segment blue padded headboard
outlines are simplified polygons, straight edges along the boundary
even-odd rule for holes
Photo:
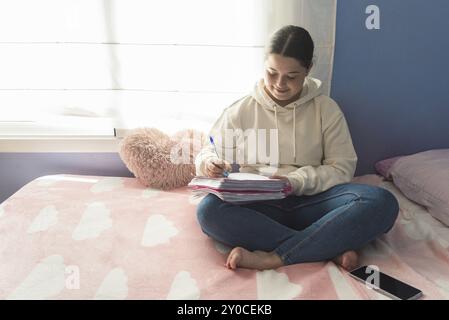
[[[337,2],[337,16],[336,43],[331,95],[339,104],[346,116],[359,159],[356,175],[375,172],[373,166],[376,161],[393,156],[412,153],[435,148],[449,148],[449,38],[447,34],[449,27],[449,1],[443,0],[424,1],[420,0],[346,0]],[[379,9],[380,29],[368,29],[365,24],[366,19],[372,15],[365,12],[368,5],[376,5]]]

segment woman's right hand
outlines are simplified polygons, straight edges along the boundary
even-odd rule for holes
[[[232,167],[229,162],[226,161],[221,159],[210,159],[212,160],[207,160],[205,164],[206,174],[208,177],[215,178],[222,177],[224,176],[223,173],[225,169],[228,173],[232,171]]]

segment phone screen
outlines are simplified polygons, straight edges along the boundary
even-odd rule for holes
[[[403,282],[388,275],[368,266],[364,266],[350,272],[351,275],[364,282],[370,285],[376,289],[388,295],[393,298],[404,300],[417,299],[422,295],[422,291]],[[374,278],[378,276],[378,279]],[[376,281],[372,280],[376,279]],[[378,289],[376,288],[378,285]]]

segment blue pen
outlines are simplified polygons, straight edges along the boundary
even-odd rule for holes
[[[216,149],[216,145],[215,144],[212,136],[208,137],[210,138],[210,141],[214,148],[215,154],[216,152],[217,157],[219,157],[218,153]],[[224,170],[223,172],[223,176],[226,177],[230,176],[229,175],[228,171]]]

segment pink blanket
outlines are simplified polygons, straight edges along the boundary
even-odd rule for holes
[[[197,203],[185,187],[169,192],[145,188],[132,178],[56,175],[42,177],[29,183],[0,206],[0,299],[388,299],[349,277],[346,272],[331,262],[310,263],[290,266],[262,272],[243,269],[232,271],[224,267],[226,255],[229,249],[204,235],[197,224],[195,211]],[[366,247],[361,254],[361,263],[378,265],[380,269],[421,289],[424,293],[424,299],[449,299],[449,230],[433,218],[421,207],[404,198],[391,183],[382,181],[377,175],[355,178],[355,182],[377,184],[390,190],[398,197],[401,207],[400,217],[391,232]]]

